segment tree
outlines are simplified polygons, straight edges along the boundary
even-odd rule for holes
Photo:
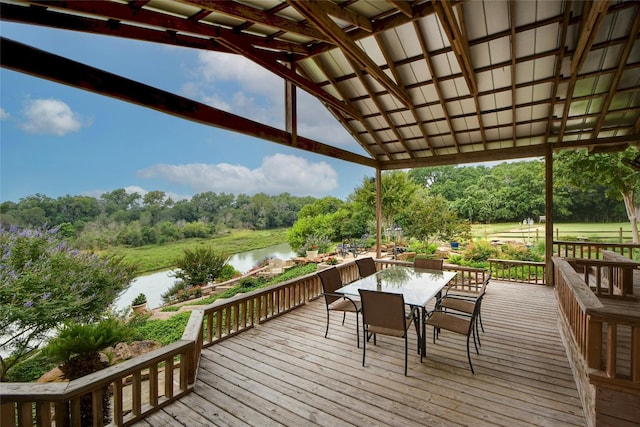
[[[627,164],[640,154],[636,148],[631,147],[623,152],[613,153],[589,153],[585,150],[565,151],[558,154],[554,163],[556,167],[555,173],[558,179],[582,190],[588,189],[596,183],[604,185],[607,189],[606,196],[623,200],[632,229],[633,243],[639,243],[637,220],[640,213],[640,206],[635,196],[640,188],[640,172]]]
[[[470,224],[459,221],[457,212],[449,207],[447,202],[443,196],[435,196],[417,197],[413,199],[404,212],[402,220],[400,222],[406,234],[414,237],[423,241],[427,246],[431,243],[438,241],[451,241],[457,239],[468,240],[470,236]]]
[[[0,252],[3,261],[0,267],[0,328],[3,332],[0,342],[0,347],[10,356],[0,356],[0,381],[4,381],[8,370],[35,351],[50,331],[67,321],[92,322],[99,318],[128,286],[135,276],[136,267],[123,262],[122,258],[112,257],[101,258],[91,253],[77,251],[65,244],[57,235],[55,230],[38,229],[34,230],[13,228],[9,230],[0,229]]]
[[[218,277],[229,260],[229,256],[225,254],[218,254],[210,247],[197,247],[194,249],[184,248],[182,256],[175,261],[174,265],[176,269],[175,276],[183,281],[186,287],[201,286],[213,281]]]

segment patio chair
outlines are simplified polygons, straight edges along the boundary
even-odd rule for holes
[[[472,374],[475,374],[470,355],[470,338],[473,337],[476,353],[479,354],[478,345],[476,341],[476,323],[484,293],[481,293],[473,304],[474,306],[471,316],[462,316],[443,311],[440,307],[429,313],[426,323],[434,328],[433,333],[433,342],[436,343],[436,334],[442,330],[446,330],[466,336],[467,355],[469,364]]]
[[[405,307],[404,298],[402,294],[374,291],[359,289],[362,305],[363,327],[363,366],[365,366],[366,350],[366,343],[372,334],[375,346],[376,342],[376,335],[378,334],[404,338],[405,344],[405,352],[404,375],[407,376],[408,348],[408,331],[412,323],[417,320],[417,309],[413,308],[408,315],[405,312]]]
[[[444,295],[435,304],[445,311],[448,309],[471,316],[473,313],[475,302],[479,297],[485,293],[488,284],[491,278],[491,271],[485,278],[479,292],[468,292],[456,291],[454,287],[448,287]],[[481,307],[478,308],[478,321],[475,325],[477,334],[478,331],[478,322],[483,333],[484,331],[485,333],[482,321]],[[478,343],[480,343],[479,334],[478,336]]]
[[[357,259],[356,264],[358,268],[360,277],[363,278],[375,274],[377,271],[376,265],[374,259],[371,257],[367,257],[365,258]]]
[[[440,259],[415,258],[413,263],[414,268],[423,269],[443,270],[443,261],[444,260]]]
[[[322,283],[327,312],[327,322],[325,334],[327,338],[329,326],[329,315],[330,311],[337,311],[343,313],[343,317],[342,324],[344,324],[347,312],[354,312],[356,315],[356,327],[357,345],[359,349],[359,314],[362,310],[360,301],[341,294],[334,292],[343,286],[342,280],[339,272],[335,266],[321,271],[317,273],[320,278]]]

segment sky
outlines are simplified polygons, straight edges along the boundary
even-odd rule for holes
[[[121,188],[144,195],[149,191],[160,190],[177,201],[206,191],[251,195],[262,192],[273,196],[286,192],[296,196],[337,197],[343,200],[368,177],[374,176],[374,169],[185,120],[146,108],[6,69],[0,67],[0,200],[17,202],[24,197],[41,194],[54,198],[70,195],[98,196]],[[2,22],[0,28],[1,36],[215,107],[281,129],[285,126],[283,80],[248,60],[239,56],[89,34]],[[360,154],[367,155],[359,145],[321,104],[302,90],[298,90],[298,135]]]

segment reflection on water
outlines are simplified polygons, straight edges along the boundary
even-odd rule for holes
[[[131,285],[115,302],[115,307],[118,311],[128,308],[131,302],[138,294],[143,293],[147,296],[147,307],[152,309],[161,306],[163,302],[161,296],[164,293],[172,286],[176,280],[171,270],[169,270],[138,277],[134,280]],[[289,259],[295,257],[295,253],[287,243],[245,252],[233,255],[230,259],[229,262],[234,268],[242,273],[246,273],[260,261],[268,257],[273,257],[283,259]]]
[[[378,272],[378,276],[388,285],[400,287],[407,283],[410,277],[410,270],[406,268],[395,268],[391,267]]]

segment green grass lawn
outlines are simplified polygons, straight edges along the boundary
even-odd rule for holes
[[[631,239],[631,225],[628,221],[623,223],[554,223],[553,227],[554,239],[565,240],[574,240],[579,236],[587,237],[591,240],[602,240],[619,242],[619,238],[620,228],[622,230],[625,243],[630,243]],[[498,224],[476,224],[472,225],[472,233],[474,239],[501,240],[515,240],[526,241],[529,237],[533,241],[536,236],[541,240],[544,240],[545,224],[535,223],[530,226],[520,223],[500,223]]]

